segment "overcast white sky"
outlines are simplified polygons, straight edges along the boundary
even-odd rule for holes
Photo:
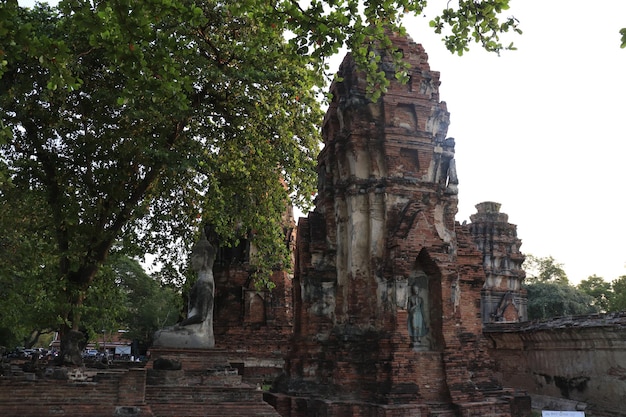
[[[619,29],[626,26],[626,0],[511,0],[512,8],[506,14],[520,19],[524,35],[510,37],[519,49],[498,56],[484,52],[477,46],[462,57],[451,55],[423,18],[407,20],[409,35],[426,49],[432,69],[441,72],[440,98],[446,102],[452,117],[448,135],[456,139],[456,158],[460,183],[458,220],[462,222],[475,212],[475,204],[484,201],[496,201],[502,204],[501,211],[508,214],[510,222],[518,225],[518,235],[523,241],[522,252],[539,256],[551,256],[562,263],[571,281],[575,283],[594,274],[610,280],[626,274],[626,198],[625,194],[626,164],[622,161],[626,150],[626,115],[624,103],[626,99],[626,49],[620,49]],[[438,8],[445,6],[445,0],[432,0],[430,4]],[[33,3],[23,0],[22,5]]]
[[[452,117],[448,135],[456,139],[456,155],[459,180],[459,221],[468,220],[476,204],[483,201],[496,201],[502,204],[501,211],[508,214],[510,222],[518,225],[518,236],[523,240],[522,251],[537,256],[551,256],[563,264],[568,277],[575,283],[594,274],[610,280],[626,274],[626,188],[626,164],[623,159],[626,149],[626,49],[620,49],[619,29],[626,26],[626,0],[512,0],[508,14],[520,19],[523,36],[511,36],[519,50],[504,53],[499,57],[482,51],[477,46],[462,57],[451,55],[426,25],[428,19],[408,23],[408,30],[412,38],[426,48],[431,69],[441,72],[440,96],[447,104]]]

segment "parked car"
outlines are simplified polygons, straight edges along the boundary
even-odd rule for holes
[[[23,347],[17,347],[5,354],[6,357],[11,358],[24,358],[26,357],[25,348]]]
[[[83,357],[86,358],[94,358],[98,356],[99,355],[99,351],[95,349],[88,349],[83,352]]]

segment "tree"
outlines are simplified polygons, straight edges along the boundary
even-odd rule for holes
[[[550,282],[568,284],[569,281],[561,263],[559,263],[552,257],[537,257],[530,254],[526,256],[524,263],[524,268],[527,275],[526,282],[531,283]]]
[[[626,275],[623,275],[611,282],[611,287],[613,294],[609,302],[609,311],[622,311],[626,310]]]
[[[603,278],[593,275],[582,281],[577,285],[577,289],[590,296],[593,298],[593,305],[597,307],[600,312],[612,311],[611,308],[613,293],[611,282],[606,282]]]
[[[539,282],[525,286],[529,302],[527,306],[529,319],[531,320],[573,315],[588,314],[598,312],[597,307],[593,305],[594,299],[590,296],[570,285],[556,282]]]
[[[120,252],[132,257],[146,252],[159,253],[165,264],[181,262],[200,224],[211,223],[226,244],[253,232],[261,271],[286,259],[278,225],[287,200],[306,205],[313,191],[321,114],[317,93],[324,82],[325,59],[346,42],[371,80],[373,101],[390,82],[378,67],[381,58],[368,45],[389,46],[388,30],[403,31],[400,22],[403,12],[421,13],[427,1],[384,0],[369,2],[312,2],[306,7],[295,1],[223,1],[159,0],[148,2],[63,0],[56,9],[41,4],[32,9],[20,8],[15,0],[0,4],[0,77],[0,197],[4,206],[15,203],[27,211],[11,210],[4,220],[14,228],[9,235],[22,237],[24,246],[39,246],[38,256],[21,265],[11,261],[5,245],[2,258],[13,265],[0,270],[20,270],[19,279],[48,287],[45,292],[53,295],[46,317],[60,326],[62,344],[61,357],[75,362],[82,318],[89,314],[88,295],[113,285],[100,271],[110,254]],[[448,49],[461,54],[473,39],[492,52],[503,49],[498,36],[510,30],[519,31],[514,17],[500,23],[499,14],[508,7],[508,0],[460,1],[457,9],[448,8],[432,23],[437,32],[451,31],[445,38]],[[398,64],[397,77],[406,79],[406,68]],[[1,279],[15,279],[10,273]]]
[[[0,304],[0,345],[9,346],[19,345],[29,347],[36,342],[37,336],[44,332],[58,327],[57,316],[55,307],[61,290],[53,277],[55,272],[50,269],[54,260],[50,255],[53,249],[51,231],[38,229],[36,220],[39,212],[36,200],[14,187],[8,187],[3,190],[3,197],[0,201],[0,229],[3,233],[0,237]]]
[[[126,338],[135,341],[143,352],[152,344],[153,333],[158,330],[176,323],[181,310],[182,297],[179,291],[171,286],[164,285],[146,273],[137,261],[124,256],[117,256],[111,266],[117,283],[124,295],[116,301],[124,307],[120,319],[119,328],[127,329]]]
[[[524,264],[527,275],[526,282],[524,286],[527,291],[528,302],[527,307],[530,320],[551,318],[560,316],[595,313],[599,311],[599,307],[594,304],[594,298],[582,291],[570,285],[568,278],[561,264],[552,257],[538,257],[528,254]]]
[[[86,296],[99,288],[105,276],[97,274],[110,252],[122,247],[131,255],[138,245],[157,251],[177,238],[189,241],[199,221],[211,221],[226,239],[235,237],[233,231],[255,229],[266,259],[280,260],[278,247],[270,245],[289,191],[310,194],[320,112],[312,88],[317,79],[301,56],[289,55],[275,33],[241,22],[225,22],[224,10],[177,7],[182,10],[152,9],[142,10],[136,15],[121,14],[107,3],[93,11],[78,3],[61,3],[66,10],[61,15],[45,7],[17,14],[21,27],[32,27],[32,38],[25,47],[36,49],[43,43],[48,51],[38,57],[23,53],[7,66],[2,81],[4,124],[11,129],[2,156],[11,170],[12,190],[33,201],[39,210],[30,227],[49,232],[55,245],[45,251],[53,259],[44,266],[61,289],[56,304],[62,332],[62,347],[71,330],[80,331],[82,315],[87,313]],[[264,43],[238,46],[239,37]],[[279,180],[284,177],[292,189],[285,190]],[[188,32],[178,33],[187,24],[194,25]]]

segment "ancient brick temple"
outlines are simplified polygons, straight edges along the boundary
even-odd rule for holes
[[[325,147],[319,157],[319,191],[316,210],[299,222],[293,274],[277,270],[272,279],[277,287],[271,292],[255,289],[251,279],[255,246],[245,241],[237,248],[221,249],[214,266],[216,285],[214,319],[215,349],[152,349],[153,359],[145,369],[134,363],[130,368],[71,370],[7,364],[0,366],[0,416],[14,417],[71,416],[140,416],[377,417],[529,417],[530,396],[535,410],[584,410],[589,417],[622,417],[626,383],[626,312],[559,318],[544,322],[527,322],[520,241],[498,203],[480,202],[469,224],[460,225],[453,220],[457,209],[457,181],[454,163],[454,140],[446,137],[449,114],[438,96],[439,74],[430,70],[424,50],[408,38],[393,39],[411,65],[410,81],[406,86],[394,82],[377,104],[366,100],[364,79],[348,55],[340,69],[341,81],[332,85],[333,98],[323,128]],[[285,373],[275,383],[272,392],[262,392],[255,384],[272,380],[284,362]],[[293,247],[293,218],[290,210],[285,213],[285,243]],[[153,366],[160,357],[181,363],[181,370]],[[383,59],[383,67],[393,81],[393,65]]]
[[[479,249],[483,254],[483,264],[486,276],[486,280],[482,295],[482,317],[484,323],[499,322],[519,322],[527,320],[527,304],[526,291],[521,287],[525,276],[522,264],[525,258],[520,251],[521,241],[517,236],[517,229],[516,225],[508,223],[508,216],[500,211],[500,204],[493,202],[484,202],[476,205],[477,213],[470,216],[471,222],[468,226],[474,241]]]
[[[356,70],[352,56],[347,56],[339,69],[340,80],[330,87],[333,98],[323,124],[324,148],[318,159],[319,184],[315,211],[299,221],[294,274],[294,340],[286,365],[286,375],[275,384],[275,393],[266,397],[284,417],[325,416],[510,416],[523,400],[502,389],[493,377],[493,365],[487,353],[487,342],[482,333],[480,293],[484,283],[483,258],[468,230],[454,222],[457,206],[457,180],[454,157],[454,139],[446,137],[449,118],[445,102],[439,101],[439,73],[430,70],[423,47],[409,39],[397,36],[392,39],[411,66],[410,81],[404,85],[395,81],[393,64],[383,57],[382,66],[392,81],[388,90],[376,104],[366,99],[366,77]]]

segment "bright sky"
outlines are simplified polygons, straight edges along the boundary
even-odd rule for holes
[[[408,31],[412,38],[426,48],[431,69],[441,72],[440,98],[447,103],[452,118],[448,136],[456,138],[456,159],[460,184],[458,221],[468,220],[478,202],[496,201],[502,204],[501,211],[508,214],[510,223],[518,225],[518,235],[523,241],[522,252],[539,256],[552,256],[562,264],[571,282],[576,283],[594,274],[610,280],[626,274],[626,190],[623,183],[626,178],[626,164],[623,160],[626,150],[626,49],[620,49],[619,29],[626,26],[626,3],[622,0],[512,0],[508,14],[520,19],[523,35],[510,37],[518,47],[517,51],[502,53],[500,57],[481,51],[477,45],[462,57],[451,55],[427,26],[427,18],[408,24]]]
[[[448,135],[456,139],[456,159],[460,183],[458,220],[462,222],[475,212],[475,204],[484,201],[496,201],[502,204],[501,211],[508,214],[510,222],[518,225],[518,235],[523,241],[522,252],[540,257],[552,256],[561,264],[574,284],[594,274],[610,280],[626,274],[626,223],[622,217],[626,212],[626,193],[622,183],[626,178],[626,165],[622,160],[626,152],[626,115],[623,110],[626,97],[626,49],[620,49],[619,29],[626,26],[626,1],[619,0],[511,0],[512,7],[505,16],[513,15],[520,20],[524,35],[511,37],[519,51],[503,53],[500,57],[484,52],[477,46],[462,57],[451,55],[427,24],[429,19],[417,18],[407,22],[409,34],[427,50],[431,69],[441,72],[440,98],[446,102],[452,117]],[[443,7],[446,0],[432,0],[431,5]],[[32,0],[19,2],[24,5],[32,4]]]

